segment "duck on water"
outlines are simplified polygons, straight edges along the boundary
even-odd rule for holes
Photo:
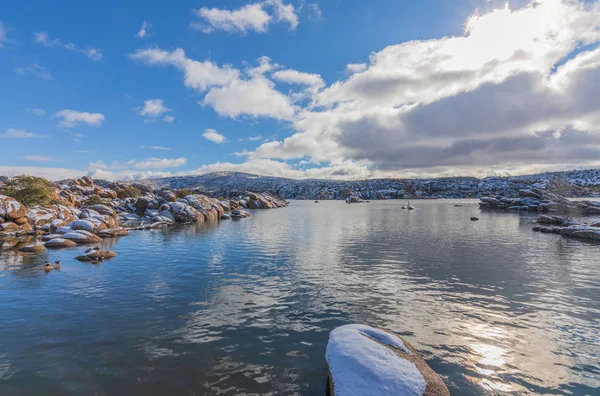
[[[412,206],[411,207],[410,201],[407,201],[407,205],[403,206],[402,205],[402,209],[407,210],[412,210],[416,209]]]

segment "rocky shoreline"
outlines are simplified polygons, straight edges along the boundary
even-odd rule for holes
[[[480,209],[498,209],[535,212],[569,211],[578,212],[582,214],[600,215],[600,202],[588,200],[572,201],[558,194],[547,191],[542,185],[535,185],[530,188],[519,190],[516,197],[498,195],[482,197],[479,203]]]
[[[589,223],[568,219],[561,216],[557,216],[541,215],[536,221],[539,225],[534,226],[532,230],[536,232],[547,233],[560,234],[561,236],[574,238],[591,241],[600,241],[600,221]]]
[[[233,199],[218,199],[204,195],[178,191],[164,190],[154,191],[143,184],[138,197],[122,197],[131,184],[113,183],[104,187],[95,184],[92,178],[85,176],[80,179],[66,181],[52,185],[54,193],[52,198],[53,204],[29,207],[6,195],[0,195],[0,249],[18,248],[27,252],[37,252],[55,248],[69,248],[77,245],[101,243],[105,239],[129,235],[130,230],[153,229],[172,226],[179,223],[185,224],[211,222],[249,217],[248,209],[268,209],[286,207],[288,202],[270,193],[247,192]]]
[[[505,196],[515,196],[519,190],[528,188],[535,183],[543,184],[555,179],[564,180],[569,189],[562,194],[572,197],[589,196],[600,193],[600,169],[547,173],[522,176],[492,176],[483,178],[469,177],[415,178],[399,178],[356,180],[294,179],[258,175],[239,172],[218,172],[194,176],[181,176],[137,181],[154,189],[167,188],[171,189],[186,188],[211,196],[217,196],[230,194],[237,195],[249,190],[268,191],[287,199],[302,200],[344,200],[353,196],[363,200],[404,199],[446,199],[455,198],[459,199],[498,195]]]
[[[534,222],[538,224],[531,229],[536,232],[559,234],[563,236],[592,241],[600,241],[600,221],[594,221],[590,223],[574,219],[575,216],[600,215],[600,202],[588,200],[575,201],[567,199],[560,195],[546,190],[547,185],[535,185],[530,188],[520,190],[517,197],[498,196],[482,197],[479,203],[480,209],[486,210],[525,211],[530,212],[547,213],[539,216]]]

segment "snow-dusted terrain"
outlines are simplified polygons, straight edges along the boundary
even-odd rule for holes
[[[491,177],[481,179],[470,177],[460,177],[429,179],[377,179],[352,181],[311,179],[301,180],[256,175],[237,172],[219,172],[196,176],[186,176],[144,180],[142,183],[157,189],[163,188],[176,189],[186,188],[217,196],[230,196],[242,194],[248,191],[269,191],[288,199],[308,199],[312,200],[345,199],[351,195],[364,199],[427,198],[476,198],[492,195],[515,196],[519,190],[527,188],[536,183],[543,183],[555,178],[565,179],[572,187],[571,191],[562,195],[583,196],[600,191],[600,169],[545,173],[525,176]]]

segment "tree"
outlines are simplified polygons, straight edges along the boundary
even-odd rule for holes
[[[187,189],[180,189],[175,191],[176,197],[180,199],[193,194],[193,192]]]
[[[104,200],[99,196],[97,195],[91,195],[85,200],[84,205],[85,206],[89,206],[96,205],[100,204],[101,205],[105,204]]]
[[[136,198],[142,195],[142,191],[139,189],[131,185],[130,185],[125,188],[117,192],[118,197],[122,199],[127,198]]]
[[[571,222],[578,213],[576,204],[567,200],[566,197],[574,195],[574,186],[566,178],[557,176],[550,180],[548,190],[552,193],[558,195],[559,201],[557,210],[556,208],[556,213],[565,219],[566,222]]]
[[[7,195],[28,206],[37,205],[46,205],[51,203],[56,200],[56,194],[50,181],[40,177],[21,175],[8,180],[5,186],[0,190],[0,194]]]

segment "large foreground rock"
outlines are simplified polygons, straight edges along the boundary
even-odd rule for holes
[[[342,326],[335,329],[330,333],[329,340],[326,351],[326,360],[329,371],[329,390],[332,396],[396,396],[403,395],[450,396],[449,391],[439,375],[434,372],[412,346],[397,336],[384,330],[378,329],[368,326],[355,324]]]

